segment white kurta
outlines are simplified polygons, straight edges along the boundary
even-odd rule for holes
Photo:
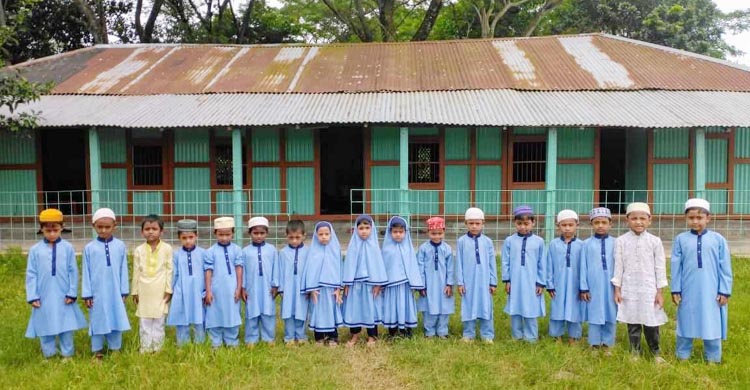
[[[615,239],[615,270],[612,280],[613,286],[621,287],[622,301],[618,308],[617,321],[632,324],[641,324],[652,327],[662,325],[667,322],[667,317],[663,309],[655,305],[655,300],[658,288],[663,288],[668,285],[666,273],[666,261],[662,241],[657,237],[647,232],[637,235],[630,231]]]

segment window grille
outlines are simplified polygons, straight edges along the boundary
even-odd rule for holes
[[[409,143],[409,183],[439,183],[440,179],[439,175],[440,171],[439,166],[440,162],[439,155],[439,143],[435,142]]]
[[[158,145],[133,145],[133,185],[138,186],[161,186],[163,183],[163,169],[162,146]]]
[[[216,145],[214,157],[215,161],[215,169],[216,185],[233,185],[233,154],[231,145],[224,145]],[[245,159],[245,149],[243,145],[242,157],[243,155],[242,176],[243,186],[247,184],[247,167]]]
[[[536,183],[545,181],[546,167],[546,142],[542,141],[534,141],[530,142],[514,142],[513,147],[513,181],[517,183]]]

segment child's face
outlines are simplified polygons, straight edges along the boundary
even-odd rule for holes
[[[707,225],[710,220],[710,216],[703,211],[695,208],[689,210],[686,214],[686,218],[688,226],[693,230],[700,234],[706,229]]]
[[[627,219],[628,227],[636,234],[640,234],[644,232],[650,226],[651,220],[651,216],[645,212],[639,211],[634,211],[627,215]]]
[[[608,234],[611,227],[611,222],[609,218],[605,217],[595,217],[591,222],[593,229],[596,234],[603,235]]]
[[[469,232],[473,235],[477,235],[482,232],[484,224],[484,220],[475,219],[465,220],[465,224]]]
[[[288,245],[289,245],[296,248],[297,247],[304,242],[305,238],[305,232],[301,230],[297,230],[295,231],[288,231],[286,236]]]
[[[145,238],[148,243],[154,243],[159,241],[162,231],[160,227],[158,222],[154,221],[150,222],[145,222],[142,228],[142,234],[143,238]]]
[[[322,226],[317,229],[316,233],[318,240],[322,245],[326,245],[330,242],[331,238],[331,233],[329,227],[325,226]]]
[[[516,219],[514,223],[518,233],[522,235],[526,235],[531,232],[535,225],[535,221],[527,217],[522,217],[524,218]]]
[[[224,228],[222,229],[217,229],[214,231],[217,242],[223,245],[227,245],[232,242],[233,237],[233,233],[234,233],[232,228]]]
[[[368,224],[364,223],[360,223],[357,227],[357,233],[360,239],[363,240],[367,240],[369,237],[371,233],[372,227]]]
[[[180,232],[178,236],[179,239],[183,247],[188,249],[192,249],[196,244],[197,238],[197,234],[194,232]]]
[[[63,228],[61,224],[57,223],[44,223],[41,228],[44,237],[47,241],[52,242],[56,241],[60,236]]]
[[[267,236],[268,232],[266,228],[264,227],[255,227],[251,229],[250,234],[253,243],[258,244],[260,244],[264,242]]]
[[[578,223],[575,219],[568,219],[559,222],[558,227],[563,237],[568,239],[574,237],[576,234]]]
[[[98,237],[104,240],[107,240],[112,237],[116,227],[116,223],[113,219],[109,218],[99,218],[93,225],[97,233]]]
[[[443,238],[444,238],[445,232],[443,229],[435,229],[427,231],[429,236],[431,241],[436,244],[442,242]]]
[[[391,228],[391,236],[394,241],[398,243],[402,242],[404,238],[405,234],[405,230],[404,228],[399,226],[396,226]]]

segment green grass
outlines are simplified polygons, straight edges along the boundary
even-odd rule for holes
[[[734,295],[730,300],[730,339],[724,343],[724,364],[719,366],[707,365],[701,359],[702,346],[696,345],[693,360],[679,363],[674,357],[674,329],[675,307],[670,303],[667,310],[671,322],[661,328],[663,354],[669,365],[657,366],[647,357],[635,362],[630,360],[624,326],[619,324],[613,357],[590,352],[585,345],[573,346],[558,344],[545,336],[535,345],[510,340],[509,317],[501,312],[506,299],[504,294],[496,294],[496,339],[493,345],[477,343],[466,344],[457,339],[461,329],[459,315],[452,316],[450,326],[452,338],[448,340],[424,340],[419,330],[415,339],[389,343],[382,340],[375,348],[322,348],[311,345],[292,347],[283,346],[211,350],[208,344],[177,349],[174,345],[174,329],[167,329],[167,345],[159,354],[139,355],[136,329],[125,334],[123,352],[109,356],[100,364],[92,364],[89,340],[85,330],[76,333],[76,357],[66,363],[59,359],[43,360],[38,341],[24,338],[30,310],[25,301],[24,283],[25,257],[18,253],[6,253],[0,259],[0,388],[336,388],[463,388],[467,389],[543,387],[548,388],[600,388],[614,385],[620,388],[747,388],[750,384],[750,298],[743,292],[748,291],[750,276],[750,260],[734,259]],[[128,306],[132,325],[138,328],[130,300]],[[541,320],[539,334],[547,334],[547,320]],[[279,321],[277,339],[281,339],[282,329]],[[342,339],[348,339],[347,332],[343,331]]]

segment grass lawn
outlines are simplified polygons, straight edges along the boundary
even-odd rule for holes
[[[137,323],[132,302],[127,301],[133,329],[125,334],[122,353],[107,356],[101,364],[92,364],[89,339],[84,329],[76,334],[76,355],[72,361],[42,359],[38,340],[23,338],[31,309],[25,301],[24,280],[26,259],[18,252],[0,256],[0,388],[283,388],[459,388],[470,389],[536,387],[555,388],[600,388],[614,385],[620,388],[748,388],[750,384],[750,300],[744,293],[750,286],[750,259],[734,259],[734,294],[730,301],[730,322],[729,339],[724,345],[724,363],[719,366],[707,365],[701,361],[702,345],[696,345],[691,362],[678,362],[674,356],[674,328],[675,308],[668,299],[667,311],[671,322],[661,328],[663,356],[668,360],[668,365],[656,366],[649,356],[633,362],[628,354],[625,327],[619,324],[613,357],[591,352],[585,345],[570,346],[556,343],[547,336],[534,345],[513,341],[510,337],[509,317],[502,312],[506,297],[499,292],[496,296],[496,339],[493,345],[463,343],[458,337],[461,327],[459,314],[452,316],[450,326],[451,340],[424,340],[419,330],[413,339],[390,342],[381,341],[374,348],[327,348],[310,345],[287,347],[279,343],[273,347],[222,349],[215,352],[207,345],[193,346],[177,349],[174,345],[174,330],[167,327],[167,344],[161,353],[146,355],[138,354]],[[540,335],[547,333],[547,320],[541,320]],[[277,341],[283,332],[280,321],[277,328]],[[348,340],[348,332],[343,330],[341,339]]]

